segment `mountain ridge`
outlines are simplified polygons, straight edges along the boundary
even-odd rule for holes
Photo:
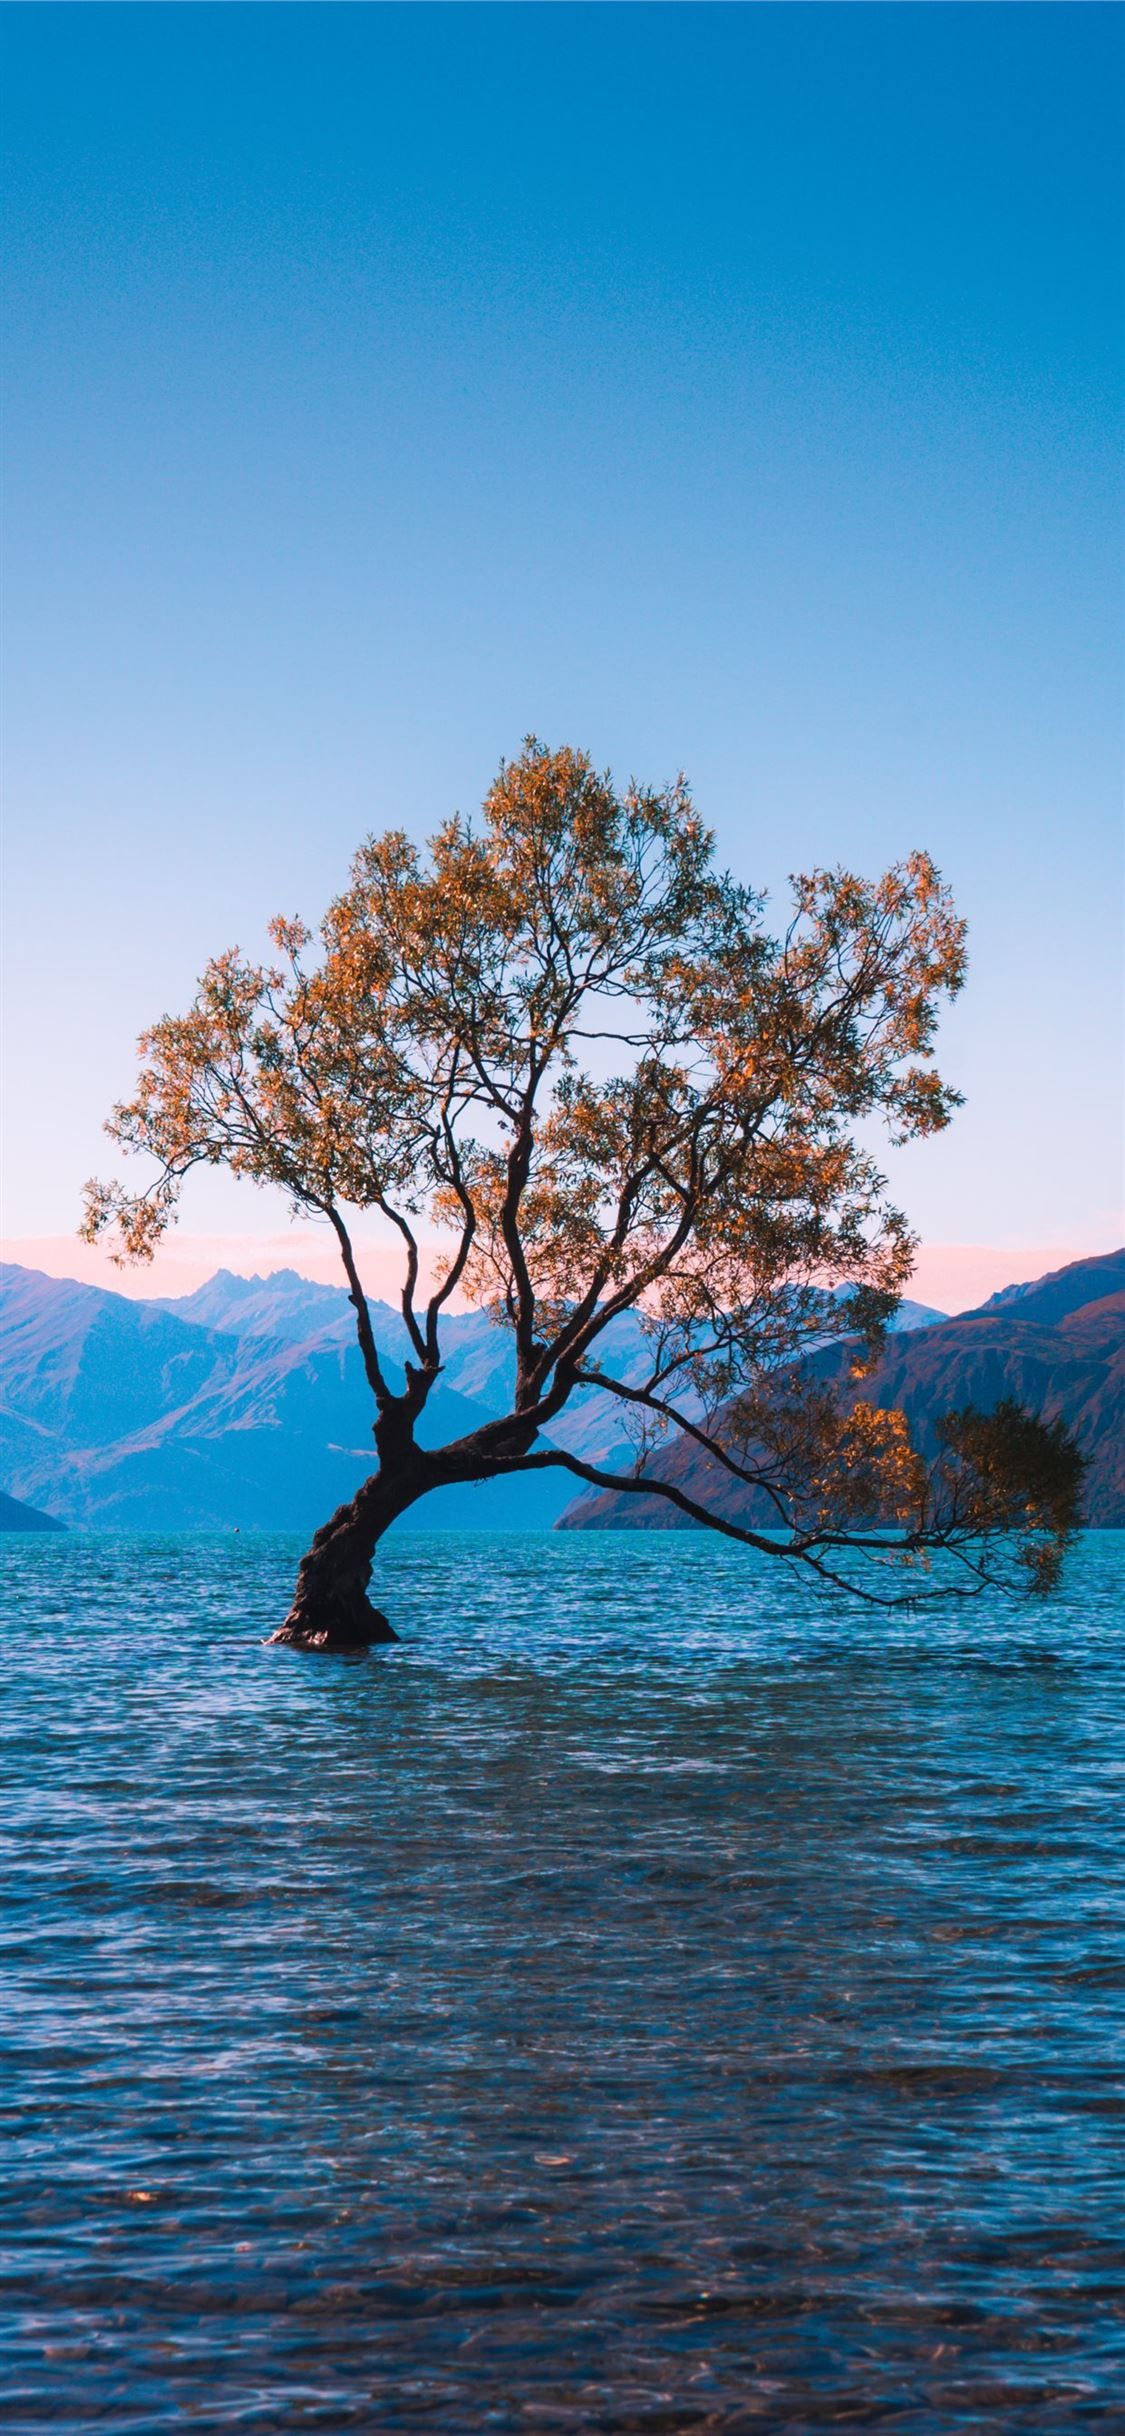
[[[0,1411],[0,1463],[9,1490],[30,1502],[42,1501],[71,1523],[154,1529],[253,1527],[314,1529],[373,1469],[370,1397],[355,1341],[241,1337],[180,1319],[171,1311],[98,1288],[6,1266],[0,1269],[0,1349],[6,1396]],[[433,1443],[464,1434],[490,1416],[480,1403],[439,1382],[427,1409],[425,1433]],[[509,1483],[490,1498],[473,1487],[445,1493],[445,1526],[482,1522],[514,1528],[517,1511]],[[566,1499],[570,1485],[548,1478],[518,1500],[518,1519],[550,1524]]]
[[[12,1497],[0,1490],[0,1533],[9,1532],[34,1534],[65,1532],[66,1526],[55,1517]]]
[[[1029,1286],[1026,1294],[997,1309],[995,1301],[934,1327],[888,1339],[877,1368],[853,1390],[848,1389],[849,1349],[846,1341],[809,1357],[816,1375],[850,1393],[903,1410],[922,1452],[933,1451],[935,1422],[942,1413],[970,1403],[989,1411],[1007,1395],[1048,1419],[1058,1414],[1072,1427],[1087,1458],[1086,1519],[1094,1527],[1125,1528],[1125,1255],[1124,1251],[1077,1263]],[[690,1441],[679,1440],[652,1458],[651,1470],[731,1521],[776,1528],[776,1512],[762,1495],[731,1479],[718,1463]],[[560,1529],[690,1529],[698,1527],[666,1500],[607,1490],[581,1492],[560,1518]]]
[[[372,1468],[371,1407],[346,1291],[284,1271],[249,1279],[221,1270],[188,1297],[129,1298],[104,1288],[11,1266],[0,1268],[0,1357],[5,1385],[0,1414],[0,1474],[9,1493],[70,1525],[140,1529],[315,1528]],[[1074,1386],[1081,1365],[1091,1392],[1121,1333],[1121,1321],[1110,1285],[1125,1289],[1125,1254],[1090,1262],[1075,1308],[1074,1267],[1019,1289],[1019,1301],[952,1320],[926,1306],[907,1306],[906,1322],[888,1342],[888,1361],[942,1372],[947,1333],[978,1321],[989,1331],[1024,1331],[1023,1374],[1031,1394],[1045,1395],[1061,1360]],[[427,1409],[424,1434],[432,1444],[466,1433],[508,1406],[512,1380],[511,1338],[486,1311],[446,1315],[443,1372]],[[599,1501],[574,1498],[572,1477],[548,1473],[435,1495],[396,1527],[541,1529]],[[552,1439],[607,1470],[622,1470],[632,1458],[613,1404],[589,1389],[553,1424]],[[643,1376],[648,1360],[639,1320],[623,1313],[606,1336],[608,1366],[625,1381]],[[382,1357],[396,1379],[410,1347],[400,1311],[376,1301],[370,1306]],[[1027,1330],[1037,1331],[1035,1296],[1045,1291],[1052,1308],[1068,1306],[1037,1355]],[[629,1499],[629,1525],[651,1527],[658,1517]],[[1080,1303],[1092,1284],[1099,1290],[1088,1311]]]

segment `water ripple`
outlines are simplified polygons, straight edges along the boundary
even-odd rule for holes
[[[1125,2381],[1123,1783],[1125,1535],[1089,1534],[1051,1605],[890,1618],[832,1604],[693,1534],[403,1539],[389,1546],[381,1591],[405,1637],[396,1651],[356,1663],[305,1660],[263,1645],[284,1604],[297,1550],[284,1540],[10,1540],[3,1546],[5,1697],[0,1713],[0,2281],[5,2429],[235,2430],[704,2431],[1118,2427]]]

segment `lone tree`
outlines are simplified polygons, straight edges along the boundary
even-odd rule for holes
[[[225,953],[208,966],[191,1010],[143,1035],[137,1095],[109,1121],[110,1137],[158,1163],[146,1190],[91,1184],[82,1234],[110,1233],[118,1259],[150,1259],[191,1169],[216,1165],[285,1191],[295,1212],[318,1214],[335,1230],[374,1406],[375,1470],[317,1533],[300,1566],[292,1608],[276,1638],[303,1648],[350,1649],[396,1637],[367,1597],[376,1543],[402,1512],[441,1487],[553,1467],[590,1486],[661,1498],[777,1561],[886,1597],[918,1596],[913,1578],[896,1591],[889,1566],[954,1561],[965,1589],[1003,1575],[1050,1583],[1077,1518],[1081,1462],[1067,1437],[1014,1408],[949,1416],[928,1466],[911,1446],[900,1413],[874,1410],[856,1386],[910,1272],[914,1242],[856,1128],[877,1114],[897,1142],[942,1130],[958,1101],[932,1067],[936,1008],[963,980],[964,930],[928,856],[918,852],[872,885],[841,869],[800,876],[785,937],[767,934],[762,899],[721,871],[685,784],[620,792],[579,752],[529,742],[489,791],[480,825],[454,817],[422,855],[400,830],[366,841],[321,928],[319,955],[300,921],[274,921],[275,965]],[[442,1367],[442,1317],[456,1293],[488,1307],[515,1342],[511,1411],[440,1449],[419,1446],[415,1430]],[[378,1210],[402,1238],[402,1314],[412,1351],[401,1388],[386,1375],[356,1263],[347,1213]],[[635,1433],[633,1469],[609,1472],[551,1441],[551,1425],[580,1391],[612,1399]],[[740,1526],[651,1468],[658,1442],[679,1432],[697,1442],[714,1480],[758,1491],[763,1527]],[[832,1396],[801,1356],[844,1334],[857,1340],[852,1383]],[[643,1375],[611,1375],[612,1322],[631,1311],[647,1350]],[[436,1290],[419,1293],[419,1215],[450,1235]]]

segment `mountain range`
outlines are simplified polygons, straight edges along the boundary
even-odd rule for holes
[[[0,1267],[0,1474],[9,1498],[40,1511],[38,1523],[148,1530],[258,1528],[312,1531],[372,1466],[371,1411],[347,1294],[287,1270],[252,1279],[221,1271],[187,1298],[139,1300],[22,1268]],[[996,1298],[979,1313],[953,1321],[925,1306],[904,1302],[885,1358],[886,1389],[920,1424],[943,1404],[1020,1391],[1036,1408],[1074,1410],[1093,1446],[1106,1436],[1108,1377],[1121,1353],[1121,1313],[1092,1313],[1094,1301],[1125,1290],[1125,1255],[1113,1255]],[[664,1523],[670,1510],[647,1501],[574,1497],[572,1477],[547,1474],[445,1492],[416,1508],[396,1528],[542,1529],[557,1522],[603,1528],[627,1504],[629,1525]],[[512,1382],[512,1340],[486,1312],[446,1315],[443,1374],[427,1406],[423,1434],[434,1443],[465,1433],[508,1406]],[[609,1400],[589,1390],[552,1427],[553,1440],[608,1469],[623,1468],[631,1456]],[[605,1364],[624,1380],[640,1377],[646,1356],[638,1321],[626,1313],[607,1331]],[[371,1311],[380,1352],[392,1377],[399,1376],[409,1346],[400,1312],[376,1302]],[[1125,1484],[1112,1489],[1112,1461],[1096,1454],[1091,1519],[1125,1521]],[[37,1527],[12,1521],[0,1506],[0,1528]]]
[[[0,1475],[12,1494],[71,1524],[120,1529],[314,1529],[372,1468],[371,1405],[347,1294],[286,1271],[249,1279],[221,1271],[188,1298],[140,1300],[13,1266],[0,1266]],[[484,1311],[448,1314],[443,1329],[444,1371],[427,1404],[419,1435],[433,1444],[461,1436],[509,1408],[514,1372],[511,1339]],[[448,1490],[398,1527],[540,1529],[552,1525],[574,1494],[571,1477],[534,1474],[523,1480]],[[614,1412],[588,1390],[556,1426],[557,1441],[615,1468],[628,1453]],[[387,1374],[398,1384],[409,1346],[401,1313],[373,1302],[372,1321]],[[624,1377],[640,1375],[645,1356],[640,1325],[627,1313],[607,1332],[608,1362]]]
[[[71,1524],[129,1530],[228,1529],[235,1526],[310,1531],[372,1470],[371,1405],[346,1295],[283,1273],[276,1281],[218,1277],[181,1305],[141,1301],[24,1269],[0,1267],[0,1476],[11,1493]],[[485,1315],[466,1314],[454,1370],[476,1379],[478,1393],[466,1395],[449,1375],[434,1388],[424,1430],[435,1442],[462,1435],[502,1406],[500,1339]],[[568,1500],[571,1484],[533,1478],[514,1495],[510,1484],[448,1492],[437,1520],[453,1527],[549,1527]],[[376,1328],[392,1379],[400,1374],[404,1333],[400,1315],[377,1305]]]
[[[1125,1527],[1125,1250],[1070,1265],[1036,1282],[1003,1290],[978,1310],[888,1339],[878,1368],[862,1382],[861,1393],[875,1404],[903,1409],[920,1450],[933,1451],[935,1421],[945,1412],[971,1404],[988,1411],[1007,1396],[1046,1418],[1059,1415],[1073,1428],[1087,1460],[1085,1520],[1100,1527]],[[653,1459],[650,1470],[730,1520],[770,1527],[776,1517],[764,1497],[738,1483],[697,1445],[683,1438]],[[696,1528],[671,1504],[657,1497],[587,1492],[574,1500],[562,1519],[564,1528]],[[850,1357],[846,1346],[837,1344],[810,1357],[818,1375],[845,1388]]]

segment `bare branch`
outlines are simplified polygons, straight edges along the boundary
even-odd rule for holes
[[[368,1302],[360,1279],[348,1230],[337,1209],[328,1205],[325,1211],[336,1234],[349,1287],[349,1296],[356,1313],[357,1334],[367,1379],[381,1411],[395,1401],[382,1371],[373,1332]]]

